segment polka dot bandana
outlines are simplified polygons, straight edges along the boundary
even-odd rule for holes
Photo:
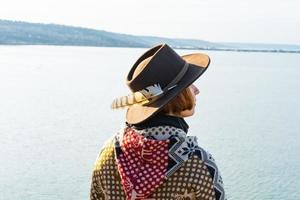
[[[119,173],[120,173],[121,180],[127,199],[144,199],[156,190],[164,182],[166,175],[168,163],[168,150],[169,140],[165,140],[161,141],[156,140],[148,139],[137,133],[132,129],[127,129],[120,144],[121,150],[116,159]]]

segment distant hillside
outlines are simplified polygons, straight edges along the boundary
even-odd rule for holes
[[[300,46],[294,45],[261,44],[233,43],[215,43],[202,40],[190,39],[167,38],[163,37],[141,36],[130,35],[86,28],[53,24],[32,23],[7,20],[0,20],[0,45],[57,45],[80,46],[92,46],[115,47],[150,47],[159,43],[166,43],[175,48],[188,49],[222,50],[223,51],[249,51],[272,52],[283,52],[300,53]]]
[[[126,34],[122,34],[92,29],[77,27],[53,24],[49,24],[31,23],[6,20],[0,20],[0,44],[7,44],[24,45],[28,44],[45,45],[67,45],[86,46],[131,47],[149,47],[161,42],[165,42],[174,47],[193,48],[207,48],[219,46],[219,45],[209,42],[200,40],[184,39],[175,39],[158,37],[140,36],[135,36]]]

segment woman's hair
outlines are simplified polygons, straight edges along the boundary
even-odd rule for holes
[[[195,101],[192,93],[188,86],[172,100],[167,104],[164,106],[161,112],[164,113],[172,113],[178,115],[183,111],[185,110],[189,110],[193,108],[194,102]]]

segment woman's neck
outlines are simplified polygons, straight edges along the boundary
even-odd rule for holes
[[[185,120],[181,117],[176,115],[172,115],[163,113],[159,113],[157,114],[144,122],[137,124],[132,124],[134,125],[128,124],[126,121],[126,124],[140,130],[143,129],[158,126],[173,126],[181,129],[187,133],[189,127]]]

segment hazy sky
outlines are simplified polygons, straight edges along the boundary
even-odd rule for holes
[[[0,19],[7,19],[33,22],[54,23],[79,26],[137,35],[147,35],[182,38],[191,38],[207,40],[215,42],[244,42],[300,44],[300,0],[185,0],[181,1],[169,0],[71,0],[0,0]]]

